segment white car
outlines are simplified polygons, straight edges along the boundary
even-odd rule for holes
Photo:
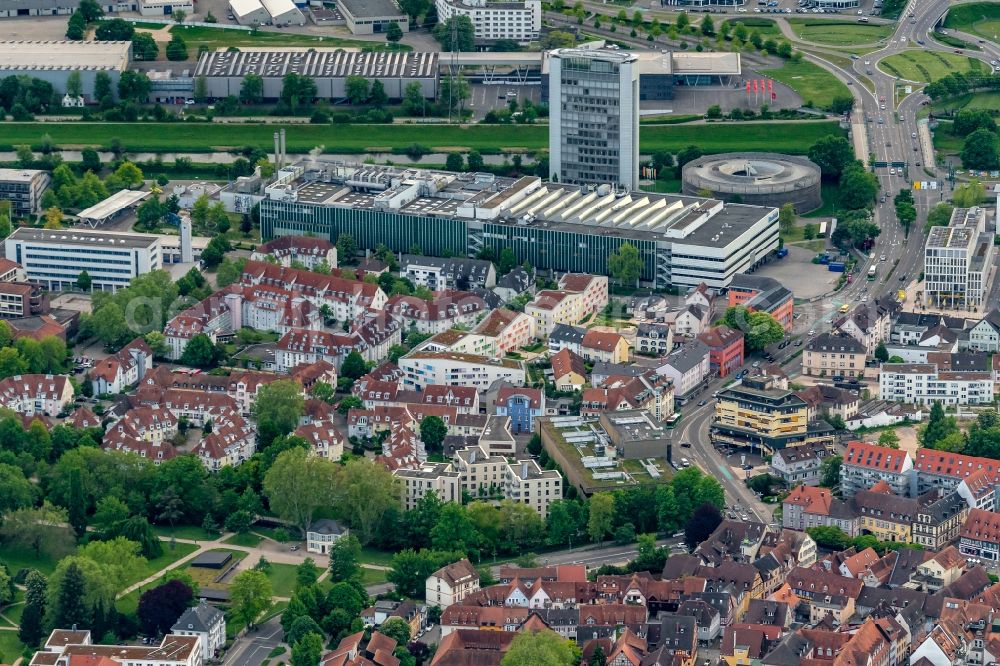
[[[871,65],[870,60],[865,60],[864,63],[866,65]]]
[[[880,257],[880,261],[882,262],[886,261],[886,255],[882,254]]]

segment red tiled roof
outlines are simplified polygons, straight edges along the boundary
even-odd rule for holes
[[[858,441],[851,441],[848,446],[844,459],[845,464],[898,473],[903,471],[904,464],[908,456],[907,452]]]

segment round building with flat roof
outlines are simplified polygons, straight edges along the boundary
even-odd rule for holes
[[[821,172],[818,166],[806,158],[772,153],[727,153],[706,156],[687,163],[682,169],[682,186],[684,194],[695,195],[709,191],[713,197],[727,201],[754,205],[779,207],[786,203],[792,203],[797,213],[808,212],[821,206]]]

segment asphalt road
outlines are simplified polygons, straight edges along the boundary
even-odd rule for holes
[[[224,659],[223,666],[259,666],[268,656],[271,651],[283,641],[283,631],[280,625],[280,616],[276,616],[259,626],[254,632],[246,634],[236,640]]]

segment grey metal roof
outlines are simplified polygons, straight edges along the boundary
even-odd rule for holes
[[[175,632],[182,631],[192,631],[204,633],[209,633],[212,627],[225,620],[223,612],[202,600],[198,605],[186,609],[173,625],[171,631]]]

